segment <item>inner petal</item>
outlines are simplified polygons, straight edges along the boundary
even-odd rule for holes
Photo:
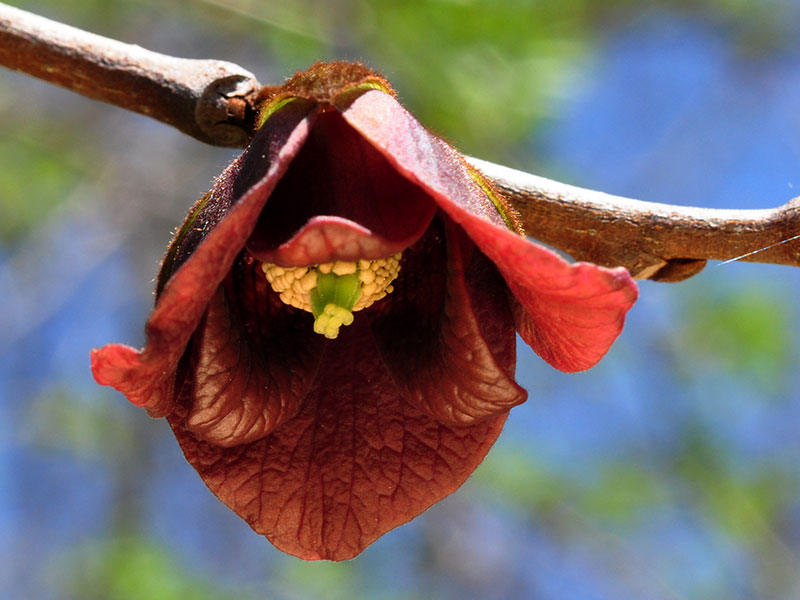
[[[194,383],[186,417],[186,427],[200,438],[223,447],[237,446],[264,437],[285,421],[295,416],[313,382],[320,363],[322,348],[317,337],[309,328],[303,315],[285,306],[269,291],[260,269],[253,261],[242,258],[235,265],[231,273],[211,300],[204,319],[190,344],[193,357]]]
[[[450,223],[440,224],[437,220],[420,243],[407,253],[404,266],[407,276],[398,280],[397,289],[390,299],[391,308],[373,322],[375,338],[382,357],[398,388],[412,405],[433,418],[452,425],[470,425],[505,412],[524,401],[528,395],[513,380],[515,357],[515,336],[513,319],[502,280],[493,265],[476,250],[463,231]]]
[[[346,122],[337,111],[327,111],[319,115],[307,140],[270,197],[247,244],[248,251],[259,261],[284,266],[305,266],[338,260],[376,259],[399,252],[414,243],[426,229],[435,212],[435,203],[424,190],[398,173],[381,154]]]

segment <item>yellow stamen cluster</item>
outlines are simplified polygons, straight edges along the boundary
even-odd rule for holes
[[[308,312],[312,312],[310,298],[310,294],[317,284],[317,270],[313,267],[285,268],[263,262],[262,269],[272,289],[277,293],[284,304],[290,305]]]
[[[270,264],[262,263],[262,269],[271,287],[285,304],[310,312],[315,316],[314,330],[330,338],[336,338],[340,326],[352,323],[352,312],[367,308],[393,291],[392,282],[397,278],[400,268],[400,253],[384,258],[373,260],[360,260],[356,262],[339,261],[308,267],[285,268]],[[317,289],[320,277],[329,277],[329,273],[353,281],[357,277],[360,292],[352,305],[341,306],[335,302],[328,302],[321,308],[314,309],[313,295]]]

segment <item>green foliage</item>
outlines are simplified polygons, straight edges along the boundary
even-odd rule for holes
[[[224,589],[199,573],[188,571],[174,561],[169,550],[149,540],[140,538],[118,538],[113,541],[93,544],[83,547],[64,558],[60,567],[70,573],[64,578],[66,590],[70,598],[85,600],[245,600],[250,596]]]
[[[630,524],[647,511],[664,504],[668,501],[668,493],[664,482],[657,473],[640,465],[632,464],[627,461],[609,462],[603,465],[594,485],[582,493],[578,503],[580,512],[604,521],[621,525]]]
[[[348,600],[359,597],[358,591],[358,579],[352,563],[346,562],[341,563],[323,562],[306,562],[290,560],[282,571],[282,577],[286,584],[306,598],[324,598],[332,600]]]
[[[506,446],[498,446],[493,449],[473,475],[471,481],[497,492],[504,502],[518,510],[538,514],[545,514],[555,509],[567,498],[573,498],[576,493],[576,485],[544,464],[535,460],[531,452],[524,448],[517,449]],[[524,473],[524,477],[519,476]]]
[[[576,67],[576,61],[586,50],[589,41],[577,7],[582,2],[516,2],[419,0],[414,2],[378,2],[361,4],[365,22],[371,25],[362,29],[363,43],[372,48],[377,63],[387,68],[401,95],[426,122],[469,152],[495,156],[528,135],[533,123],[552,112],[553,105]]]
[[[114,406],[107,402],[107,395],[99,391],[88,397],[77,397],[69,388],[48,388],[31,402],[21,430],[22,437],[34,445],[52,450],[67,451],[85,459],[124,462],[136,454],[136,431],[129,422],[130,408],[123,406]]]
[[[667,502],[667,493],[658,474],[645,467],[625,460],[604,462],[590,480],[580,476],[571,476],[567,473],[559,473],[545,463],[540,463],[532,458],[534,453],[528,449],[502,446],[493,450],[473,477],[478,483],[498,492],[505,502],[516,509],[540,517],[557,511],[564,506],[569,506],[594,519],[623,525],[636,519],[643,510]]]
[[[314,0],[300,0],[289,5],[261,5],[235,0],[227,0],[225,6],[233,6],[260,22],[263,41],[276,61],[287,66],[287,73],[304,68],[313,61],[345,56],[357,58],[384,72],[399,91],[402,98],[423,122],[467,152],[514,165],[530,164],[519,144],[541,123],[556,112],[561,101],[570,96],[590,55],[597,33],[612,24],[617,27],[643,10],[668,6],[701,13],[733,28],[752,23],[781,23],[781,7],[734,0],[706,0],[697,4],[676,0],[656,0],[644,3],[621,0],[599,3],[582,0],[551,2],[472,0],[415,0],[411,2],[353,0],[332,5]],[[752,35],[743,29],[739,36],[752,46]],[[764,27],[752,27],[753,31],[763,32]]]
[[[795,346],[791,332],[795,329],[792,309],[788,306],[787,299],[791,296],[784,290],[749,286],[715,291],[705,285],[693,294],[687,289],[684,321],[680,326],[676,343],[681,355],[680,359],[690,369],[696,372],[706,369],[721,369],[733,376],[747,373],[754,384],[770,392],[781,390],[790,371],[788,367],[795,354]]]
[[[506,152],[510,145],[523,139],[537,120],[548,114],[575,68],[575,61],[587,48],[578,0],[557,3],[424,0],[397,2],[386,0],[330,4],[307,0],[301,0],[290,5],[247,5],[246,13],[270,28],[261,31],[271,55],[291,71],[302,69],[315,60],[346,56],[357,58],[384,72],[398,89],[402,98],[429,126],[473,153],[482,152],[484,156]]]
[[[60,0],[56,2],[49,0],[19,0],[13,4],[25,10],[78,27],[87,28],[95,28],[95,32],[107,35],[135,19],[142,3],[135,0]]]
[[[55,148],[41,144],[37,138],[0,135],[0,211],[4,217],[0,221],[0,242],[17,239],[46,218],[47,214],[62,202],[80,178],[80,172],[64,155],[59,148]]]
[[[786,473],[768,464],[761,468],[740,469],[731,463],[731,451],[708,430],[697,423],[693,423],[684,430],[682,442],[673,459],[673,472],[689,485],[683,489],[692,490],[693,500],[703,507],[707,517],[716,521],[724,530],[746,542],[753,543],[766,537],[770,538],[781,517],[790,507],[792,485]]]

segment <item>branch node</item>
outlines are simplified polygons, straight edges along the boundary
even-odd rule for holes
[[[244,147],[252,135],[254,116],[250,99],[261,88],[253,75],[236,74],[218,79],[209,84],[203,92],[196,105],[195,118],[199,126],[213,144],[228,147]]]

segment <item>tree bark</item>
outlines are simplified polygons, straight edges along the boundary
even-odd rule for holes
[[[223,146],[240,147],[246,145],[255,115],[249,98],[260,88],[253,74],[235,64],[214,60],[197,60],[177,58],[149,51],[137,46],[116,41],[49,20],[0,3],[0,64],[72,90],[80,94],[145,115],[168,124],[206,143]]]
[[[625,266],[635,277],[666,281],[679,281],[698,273],[708,260],[728,261],[738,259],[755,262],[800,266],[800,198],[792,200],[779,208],[759,210],[712,209],[647,202],[611,195],[568,185],[477,159],[467,159],[485,174],[511,201],[520,214],[528,235],[567,252],[577,260],[585,260],[607,266]]]

